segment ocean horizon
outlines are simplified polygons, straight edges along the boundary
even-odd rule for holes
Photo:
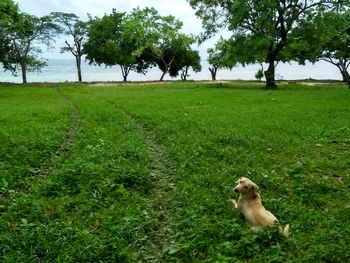
[[[276,80],[283,80],[315,79],[324,80],[328,79],[337,80],[341,80],[341,75],[338,69],[329,63],[323,62],[318,62],[314,64],[308,63],[305,65],[299,65],[294,62],[289,63],[279,63],[276,69]],[[42,68],[41,72],[29,72],[27,76],[28,82],[72,82],[77,81],[77,73],[74,59],[47,59],[48,66]],[[117,82],[123,80],[119,66],[108,67],[92,65],[83,60],[82,67],[82,73],[83,81],[88,82]],[[262,67],[258,64],[245,66],[235,66],[232,70],[224,69],[219,69],[217,75],[217,80],[255,80],[255,74]],[[148,70],[146,75],[130,72],[128,79],[130,81],[158,81],[161,75],[161,71],[157,68],[153,68]],[[208,67],[207,61],[202,64],[202,71],[197,73],[190,71],[188,80],[210,80],[211,76]],[[0,82],[22,83],[21,72],[18,72],[18,76],[14,76],[9,72],[4,72],[0,67]],[[177,78],[172,78],[167,74],[164,80],[179,80],[180,76]]]

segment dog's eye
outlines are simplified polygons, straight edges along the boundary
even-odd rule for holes
[[[250,188],[248,186],[244,186],[245,190],[246,189]]]

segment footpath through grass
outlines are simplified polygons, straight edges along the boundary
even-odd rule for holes
[[[326,87],[284,86],[275,91],[265,91],[260,86],[237,84],[217,85],[177,83],[159,86],[90,87],[77,85],[62,85],[58,88],[4,87],[0,89],[0,143],[0,257],[2,262],[311,262],[346,262],[350,260],[350,141],[350,91],[341,86]],[[227,200],[234,195],[231,188],[240,176],[248,176],[260,186],[264,205],[278,217],[282,224],[291,224],[291,236],[287,239],[281,238],[273,226],[257,233],[250,231],[242,217]]]

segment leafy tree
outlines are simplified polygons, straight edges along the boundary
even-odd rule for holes
[[[194,37],[179,32],[184,24],[172,16],[162,16],[153,8],[146,8],[142,10],[136,9],[133,11],[142,17],[143,24],[147,29],[145,33],[145,39],[147,39],[147,44],[143,46],[142,52],[140,53],[143,60],[146,61],[152,65],[157,65],[162,72],[160,80],[161,82],[167,73],[171,73],[172,76],[177,75],[179,69],[176,67],[172,68],[176,62],[176,60],[181,61],[180,57],[191,49],[190,46],[196,41]]]
[[[199,52],[190,48],[186,50],[184,50],[177,56],[175,58],[169,70],[169,75],[172,77],[176,77],[180,75],[181,79],[185,81],[186,81],[188,76],[189,76],[189,70],[191,67],[194,72],[198,72],[201,71],[200,57]]]
[[[88,33],[88,40],[84,45],[84,49],[87,55],[87,59],[92,63],[95,63],[99,65],[104,64],[107,66],[120,65],[124,81],[126,81],[131,70],[141,73],[145,73],[149,65],[149,64],[140,58],[146,42],[145,33],[142,22],[138,16],[134,14],[127,15],[124,13],[120,13],[113,9],[112,14],[99,18],[90,19]]]
[[[200,61],[201,63],[201,59],[198,51],[192,50],[188,50],[184,53],[182,53],[180,57],[176,59],[176,63],[175,61],[176,66],[172,66],[172,70],[175,68],[179,68],[181,72],[180,71],[180,76],[182,80],[186,81],[188,76],[189,76],[189,69],[192,68],[192,71],[196,72],[196,73],[201,71],[202,67]],[[174,75],[171,72],[170,75]]]
[[[294,33],[294,41],[292,44],[292,51],[297,54],[299,62],[303,64],[307,60],[312,62],[321,61],[325,61],[337,67],[342,75],[343,81],[349,83],[350,88],[350,75],[348,71],[350,63],[350,37],[347,32],[348,26],[350,23],[350,11],[340,9],[329,12],[321,12],[316,16],[309,16]]]
[[[125,13],[120,13],[113,9],[112,14],[103,16],[102,18],[90,18],[89,24],[88,35],[88,39],[83,46],[87,56],[85,57],[91,62],[99,65],[104,64],[108,66],[118,65],[120,63],[119,58],[119,48],[118,44],[121,37],[121,23]],[[126,77],[123,73],[124,80],[126,81]]]
[[[2,0],[0,3],[0,63],[3,63],[5,68],[10,68],[10,64],[9,66],[7,59],[7,55],[10,50],[10,40],[8,36],[9,31],[12,29],[18,18],[19,12],[18,5],[16,4],[11,0]]]
[[[20,13],[16,22],[7,33],[10,46],[6,58],[5,69],[11,70],[15,75],[19,67],[21,70],[23,83],[27,83],[27,72],[34,71],[40,71],[41,68],[47,64],[43,61],[39,60],[38,57],[42,50],[39,46],[44,45],[50,46],[57,33],[57,27],[52,23],[51,18],[47,16],[40,18],[24,13]]]
[[[256,72],[255,77],[260,83],[261,81],[261,80],[263,77],[264,76],[263,69],[260,69]]]
[[[78,77],[78,81],[81,82],[82,78],[81,67],[82,57],[85,53],[83,46],[86,40],[87,34],[87,29],[88,23],[80,20],[76,14],[70,13],[57,12],[53,12],[51,15],[53,19],[60,27],[60,31],[73,39],[71,41],[65,40],[66,46],[61,48],[61,52],[70,52],[75,58],[77,70]]]
[[[236,54],[230,50],[232,46],[230,42],[221,38],[218,42],[214,47],[215,48],[210,48],[207,50],[208,54],[208,61],[210,65],[209,70],[210,71],[212,80],[215,81],[216,79],[218,69],[224,68],[231,69],[237,64],[236,59],[236,57],[231,54]]]
[[[236,46],[235,50],[240,50],[238,58],[238,62],[249,63],[264,62],[268,63],[268,68],[264,73],[265,75],[267,88],[276,88],[275,77],[275,72],[276,62],[281,61],[290,61],[294,57],[290,57],[284,52],[289,46],[289,40],[291,32],[298,27],[306,15],[317,13],[320,8],[327,10],[334,7],[349,4],[348,1],[331,1],[327,0],[311,1],[289,0],[225,0],[221,1],[209,0],[189,0],[190,4],[197,10],[196,13],[202,20],[208,37],[219,30],[227,26],[232,32],[232,43]],[[260,48],[247,49],[256,46]],[[243,57],[243,61],[239,60]]]
[[[217,72],[220,67],[220,59],[221,53],[217,52],[218,51],[212,48],[209,48],[207,51],[209,56],[208,57],[208,61],[210,65],[209,70],[211,74],[211,77],[213,81],[216,81]]]

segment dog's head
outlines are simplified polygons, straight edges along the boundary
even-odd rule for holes
[[[243,194],[253,191],[257,192],[259,191],[259,187],[252,181],[249,179],[245,177],[241,177],[236,183],[237,184],[233,190],[238,193]]]

